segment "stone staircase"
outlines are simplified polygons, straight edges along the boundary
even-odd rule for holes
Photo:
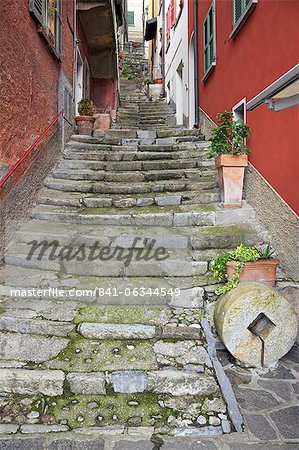
[[[265,243],[267,236],[257,223],[252,208],[244,203],[242,210],[228,211],[220,208],[217,181],[213,163],[206,158],[207,144],[200,132],[172,126],[174,117],[165,101],[150,102],[140,85],[134,81],[123,80],[121,105],[116,122],[110,131],[91,137],[73,135],[60,161],[46,180],[31,218],[16,234],[16,239],[7,248],[5,266],[1,272],[0,341],[0,429],[24,433],[72,430],[90,434],[137,435],[212,436],[230,432],[234,430],[219,384],[201,324],[206,305],[214,295],[215,283],[209,271],[209,261],[222,249],[232,248],[242,242],[249,244]]]

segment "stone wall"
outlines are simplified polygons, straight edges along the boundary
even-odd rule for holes
[[[245,176],[245,199],[255,208],[257,218],[266,226],[270,233],[271,243],[275,249],[281,261],[281,266],[285,273],[296,281],[299,281],[299,221],[298,217],[288,206],[253,166],[249,163]]]
[[[202,132],[202,133],[206,138],[208,140],[210,138],[212,129],[215,127],[215,123],[210,119],[204,111],[200,109],[200,128]]]

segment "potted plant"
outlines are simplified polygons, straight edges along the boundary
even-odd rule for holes
[[[275,286],[276,278],[276,270],[280,260],[272,258],[273,252],[271,249],[270,244],[263,250],[241,244],[235,250],[231,250],[217,255],[217,257],[211,261],[211,269],[216,279],[221,282],[225,281],[227,283],[217,286],[215,291],[217,295],[223,294],[229,291],[238,285],[239,282],[246,281],[258,281],[266,283],[272,286]]]
[[[79,115],[75,118],[77,126],[78,134],[81,135],[87,135],[91,136],[93,131],[93,127],[95,119],[94,115],[96,111],[96,109],[94,103],[89,99],[85,98],[81,100],[80,100],[78,104],[78,111]]]
[[[212,131],[212,136],[210,140],[210,150],[208,154],[209,158],[215,158],[215,164],[218,171],[220,186],[221,201],[224,207],[240,207],[242,202],[242,195],[244,175],[244,170],[248,163],[248,159],[247,154],[251,151],[246,144],[245,139],[250,136],[250,128],[241,121],[235,121],[233,118],[233,113],[229,111],[225,111],[217,115],[217,125]]]

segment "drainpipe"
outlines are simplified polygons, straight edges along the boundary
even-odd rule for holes
[[[153,38],[151,42],[152,52],[151,56],[152,70],[152,75],[153,77],[154,69],[154,48],[155,48],[154,44],[154,40]],[[152,13],[152,18],[156,17],[155,16],[155,0],[152,0],[152,7],[151,5]]]
[[[74,114],[76,114],[76,103],[75,94],[76,84],[77,64],[77,17],[76,4],[76,0],[73,0],[73,94]]]
[[[163,95],[165,98],[166,94],[165,75],[165,50],[166,52],[165,43],[165,0],[162,0],[162,79],[163,83],[162,87],[163,91]]]
[[[198,59],[198,1],[194,0],[194,68],[195,90],[195,119],[194,128],[199,128],[200,124],[199,103],[199,82]]]

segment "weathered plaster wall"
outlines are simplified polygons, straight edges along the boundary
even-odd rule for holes
[[[0,58],[1,62],[0,77],[0,101],[1,105],[0,114],[0,139],[1,163],[14,164],[34,140],[53,119],[58,111],[58,92],[60,71],[62,71],[71,83],[73,70],[72,65],[73,51],[72,34],[67,24],[66,17],[66,3],[71,7],[71,2],[63,2],[63,49],[62,64],[58,61],[38,32],[38,25],[31,16],[28,9],[28,0],[15,0],[1,5],[0,26]],[[69,15],[72,21],[72,10]]]
[[[255,208],[257,217],[269,230],[271,242],[278,254],[281,261],[281,267],[288,275],[296,281],[299,281],[299,218],[278,195],[250,163],[246,170],[245,181],[245,199]]]
[[[115,78],[111,78],[107,79],[91,79],[91,97],[95,103],[96,106],[100,112],[106,112],[104,111],[114,110],[116,107],[117,82]]]
[[[4,251],[5,247],[14,236],[16,231],[23,222],[29,219],[31,209],[36,201],[38,192],[43,186],[44,179],[53,167],[60,155],[62,147],[61,137],[62,139],[61,127],[58,127],[50,140],[38,150],[39,157],[35,158],[23,177],[19,178],[18,182],[9,188],[3,191],[0,200],[0,266],[3,259]]]

